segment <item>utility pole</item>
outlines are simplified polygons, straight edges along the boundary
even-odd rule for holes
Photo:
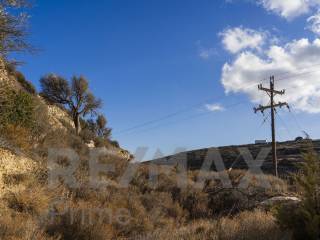
[[[274,89],[274,76],[270,76],[270,88],[265,88],[261,85],[263,84],[258,85],[258,89],[262,91],[264,91],[269,95],[270,99],[270,105],[265,106],[259,105],[259,107],[253,109],[256,114],[259,111],[263,113],[264,113],[265,110],[270,109],[271,111],[271,121],[272,141],[272,157],[274,169],[274,173],[277,178],[278,176],[278,163],[276,151],[276,144],[275,123],[275,109],[278,107],[286,106],[289,108],[289,104],[285,102],[281,102],[275,103],[274,99],[275,95],[283,95],[285,94],[285,90],[278,91]]]

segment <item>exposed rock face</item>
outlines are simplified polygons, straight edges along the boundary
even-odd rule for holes
[[[64,129],[66,132],[68,129],[73,127],[73,123],[70,117],[67,112],[63,110],[57,106],[53,105],[48,105],[48,111],[49,123],[53,129],[59,129],[57,128]]]

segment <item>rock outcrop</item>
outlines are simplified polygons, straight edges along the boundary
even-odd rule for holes
[[[57,106],[53,105],[48,105],[48,113],[49,123],[52,129],[62,129],[66,131],[71,128],[73,127],[73,123],[70,117],[66,111],[62,109]]]

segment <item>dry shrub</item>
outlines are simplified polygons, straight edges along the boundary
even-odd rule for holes
[[[158,230],[153,233],[135,239],[146,240],[158,240],[156,239],[178,240],[182,239],[187,240],[201,240],[205,239],[220,240],[254,240],[258,239],[271,240],[282,240],[291,239],[289,234],[280,230],[273,216],[269,214],[258,211],[251,212],[243,212],[232,218],[226,217],[211,221],[204,221],[202,220],[190,223],[189,225],[179,228],[169,228]]]
[[[2,213],[0,220],[0,239],[7,240],[45,240],[60,240],[57,238],[53,238],[47,235],[41,228],[38,224],[36,220],[30,218],[30,216],[23,213],[14,213],[9,210],[5,210],[1,209]]]
[[[233,186],[238,186],[241,182],[243,179],[243,177],[247,176],[250,181],[249,180],[248,188],[254,189],[256,188],[260,188],[261,186],[260,187],[261,182],[265,181],[269,183],[271,187],[265,188],[265,189],[267,193],[274,194],[284,193],[288,191],[288,187],[286,182],[272,175],[266,174],[254,174],[249,171],[235,169],[233,170],[228,172],[228,174],[231,180]]]
[[[46,232],[51,236],[55,237],[59,237],[59,239],[71,240],[75,239],[82,240],[98,240],[111,239],[113,233],[110,229],[111,226],[104,223],[101,219],[98,211],[92,211],[96,208],[89,202],[79,202],[75,203],[69,202],[60,209],[61,212],[56,212],[54,219],[48,219],[44,227]]]
[[[41,143],[37,148],[37,152],[42,158],[46,158],[48,153],[48,149],[53,148],[62,148],[60,149],[69,148],[75,150],[79,155],[80,156],[86,156],[88,152],[88,148],[86,144],[83,143],[81,138],[80,137],[68,132],[61,128],[57,128],[59,129],[53,129],[48,132]]]
[[[12,172],[2,173],[1,180],[8,190],[3,191],[1,199],[0,204],[4,204],[8,208],[16,212],[21,213],[32,216],[39,216],[42,214],[47,212],[51,201],[56,193],[56,189],[47,189],[46,185],[47,181],[40,181],[40,176],[37,174],[45,174],[44,170],[39,168],[37,167],[30,169],[26,172]]]
[[[246,239],[250,240],[259,239],[271,240],[282,239],[289,239],[288,233],[282,232],[278,226],[275,219],[271,214],[255,210],[257,211],[250,212],[243,212],[231,219],[225,218],[220,219],[218,223],[220,231],[219,232],[219,239]]]
[[[34,141],[38,143],[41,142],[48,133],[50,129],[49,119],[48,110],[48,106],[38,97],[34,97],[35,108],[34,109],[34,118],[35,118],[33,126],[31,130],[32,130],[32,135],[34,139]]]
[[[22,126],[9,124],[4,128],[0,129],[0,134],[5,137],[6,141],[8,141],[10,145],[22,150],[25,151],[29,151],[31,150],[33,146],[32,137],[30,130]]]
[[[2,176],[2,180],[4,184],[9,185],[17,185],[27,181],[28,177],[28,175],[24,173],[14,173],[12,174],[3,174]]]
[[[83,129],[80,133],[80,136],[82,140],[86,143],[90,143],[94,138],[95,140],[95,135],[91,130],[87,129]],[[105,145],[101,144],[97,144],[97,142],[95,142],[95,146],[98,147],[102,147]]]
[[[199,190],[194,190],[190,189],[192,190],[186,190],[181,192],[180,197],[178,200],[183,209],[185,209],[188,213],[188,215],[189,219],[194,220],[192,219],[206,218],[211,216],[211,210],[209,207],[209,199],[207,194]]]
[[[58,238],[54,238],[47,235],[41,223],[42,216],[46,216],[49,206],[53,193],[38,185],[36,187],[28,176],[22,176],[23,182],[27,185],[24,187],[22,186],[14,192],[6,192],[1,200],[0,209],[1,214],[0,223],[0,239],[9,240],[28,240],[32,239],[43,240],[59,240]],[[7,177],[8,178],[20,179],[20,177]]]
[[[7,207],[17,212],[22,213],[30,214],[32,216],[40,216],[48,211],[50,205],[52,200],[53,200],[53,196],[54,192],[47,189],[41,186],[27,186],[26,188],[16,192],[7,192],[3,198],[7,205]]]
[[[100,194],[105,196],[104,197],[100,196],[96,199],[92,199],[96,193],[91,189],[92,193],[87,192],[87,196],[91,196],[85,200],[77,198],[68,199],[59,206],[55,207],[55,216],[54,221],[47,221],[44,227],[46,232],[51,236],[60,237],[63,239],[88,239],[97,240],[126,238],[130,236],[141,234],[153,230],[153,226],[145,209],[137,196],[132,193],[128,194],[127,190],[113,189],[109,190],[113,193]]]
[[[221,216],[235,214],[240,212],[246,210],[253,208],[256,203],[256,201],[254,200],[250,200],[250,197],[245,193],[244,193],[238,189],[223,189],[217,193],[213,193],[209,194],[209,204],[208,208],[210,209],[212,216]]]
[[[153,224],[155,228],[162,228],[170,225],[174,225],[181,224],[185,222],[188,215],[188,213],[180,206],[178,202],[173,201],[170,193],[151,192],[151,193],[141,196],[141,203],[145,208],[149,216],[150,220]]]

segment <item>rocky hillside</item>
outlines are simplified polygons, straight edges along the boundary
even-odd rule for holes
[[[298,166],[303,162],[302,155],[310,145],[309,141],[289,141],[277,143],[277,153],[279,164],[279,175],[287,175],[289,173],[298,171]],[[218,148],[225,165],[225,169],[247,169],[248,167],[243,158],[239,152],[239,148],[247,148],[255,159],[262,148],[271,148],[271,144],[248,144],[250,145],[230,146],[226,146]],[[178,155],[169,156],[151,161],[145,163],[150,163],[164,165],[176,165],[180,161],[187,161],[187,167],[191,170],[196,170],[200,169],[210,148],[195,150],[177,154]],[[265,173],[272,173],[273,169],[271,151],[261,167]],[[314,140],[312,146],[318,152],[320,152],[320,140]],[[212,170],[216,170],[214,164],[211,167]]]

